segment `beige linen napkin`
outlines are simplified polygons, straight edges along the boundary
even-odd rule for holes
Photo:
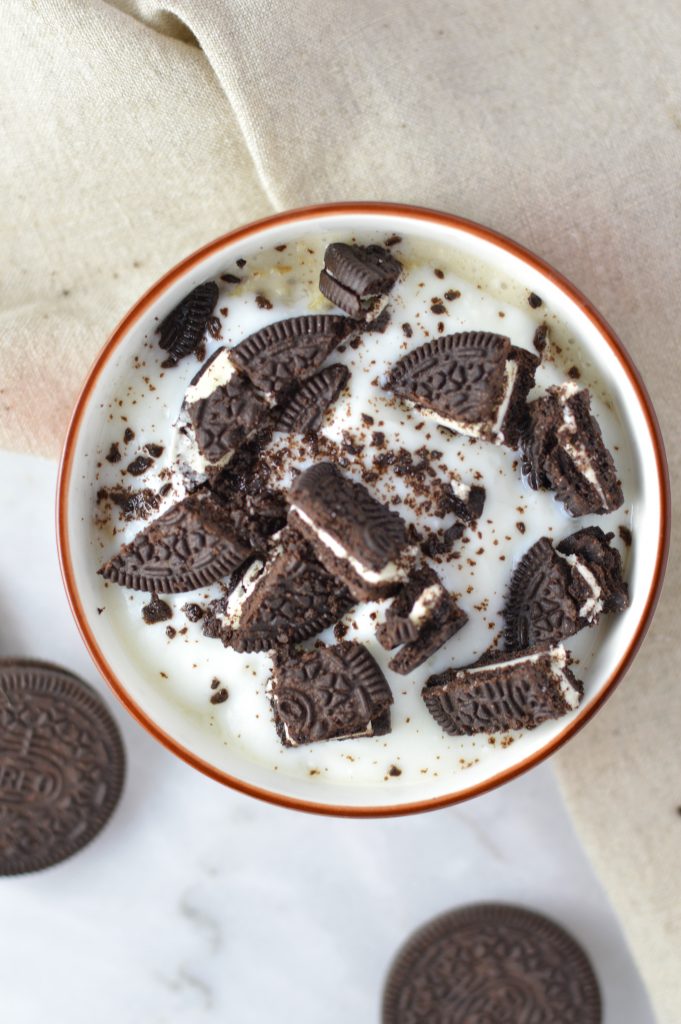
[[[159,274],[200,243],[270,210],[334,199],[387,199],[437,206],[489,224],[536,250],[583,288],[619,331],[642,371],[660,414],[675,480],[679,480],[681,161],[681,21],[676,0],[543,0],[530,4],[483,0],[444,3],[427,0],[167,0],[41,0],[4,3],[0,96],[3,267],[0,273],[0,445],[56,456],[82,375],[119,316]],[[678,1024],[681,1001],[677,980],[681,925],[678,627],[675,612],[681,593],[680,551],[677,543],[656,624],[633,670],[600,715],[554,760],[578,828],[619,913],[652,994],[661,1024]]]

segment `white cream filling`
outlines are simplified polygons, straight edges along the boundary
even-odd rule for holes
[[[262,575],[265,564],[262,560],[255,560],[229,596],[225,610],[217,616],[221,623],[232,628],[238,627],[244,603],[252,593]]]
[[[408,617],[410,622],[415,626],[420,626],[430,615],[434,607],[445,592],[444,587],[439,583],[435,583],[424,589],[417,599],[414,603]]]
[[[501,444],[504,438],[501,426],[508,411],[518,370],[516,360],[507,360],[505,367],[505,377],[504,390],[491,431],[488,422],[463,422],[443,415],[430,408],[412,402],[421,417],[460,434],[478,439],[492,435],[492,439],[496,444]]]
[[[560,444],[573,461],[577,469],[596,491],[604,507],[607,507],[607,499],[595,471],[593,463],[583,445],[572,439],[577,436],[578,432],[577,424],[574,416],[568,407],[564,403],[563,408],[563,424],[558,429],[557,434]],[[579,390],[578,386],[571,382],[560,386],[557,390],[560,392],[558,401],[565,402]]]
[[[305,523],[314,531],[319,541],[327,547],[335,557],[345,560],[359,576],[368,583],[373,584],[404,580],[407,576],[406,570],[394,562],[389,562],[378,572],[368,567],[355,557],[349,554],[340,542],[327,532],[319,528],[307,514],[297,506],[291,504],[291,511],[295,512],[300,518]]]
[[[225,348],[201,375],[195,384],[189,386],[185,394],[184,402],[187,406],[207,398],[218,388],[225,385],[238,371],[229,358],[229,352]]]
[[[580,560],[576,554],[565,555],[558,551],[555,552],[562,558],[581,575],[589,587],[591,594],[585,601],[579,611],[579,617],[588,619],[590,622],[603,611],[603,603],[600,597],[602,590],[598,583],[597,579],[587,566]]]
[[[567,662],[567,651],[561,644],[545,652],[540,652],[530,655],[465,670],[467,674],[472,675],[503,668],[525,664],[535,663],[549,654],[550,660],[550,671],[552,677],[558,685],[562,696],[568,706],[572,710],[576,709],[580,702],[580,694],[570,681],[566,674]]]

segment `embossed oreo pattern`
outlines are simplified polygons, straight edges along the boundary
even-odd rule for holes
[[[386,293],[393,287],[402,269],[401,264],[388,250],[378,245],[361,246],[342,243],[332,243],[327,247],[324,258],[325,269],[331,277],[360,298]]]
[[[270,325],[251,335],[230,350],[230,360],[249,377],[253,384],[264,392],[277,394],[289,388],[293,382],[307,379],[319,368],[334,348],[357,327],[348,317],[333,315],[311,315],[286,319]]]
[[[506,363],[511,347],[508,337],[485,332],[465,332],[437,338],[414,349],[396,363],[388,377],[387,388],[396,394],[431,408],[447,417],[467,423],[482,423],[493,421],[503,393]]]
[[[105,824],[119,799],[124,777],[125,757],[118,729],[99,697],[89,686],[56,666],[39,662],[2,661],[0,669],[0,875],[11,875],[43,869],[72,855],[89,842]]]
[[[473,735],[477,733],[493,733],[524,728],[531,729],[548,720],[560,717],[571,710],[550,672],[549,653],[537,662],[497,668],[491,658],[487,670],[472,675],[465,669],[452,669],[429,678],[422,694],[428,710],[444,731],[451,735]],[[563,674],[581,695],[584,687],[566,667]],[[516,657],[536,653],[530,649],[515,653]],[[503,661],[509,655],[501,655]]]
[[[271,697],[279,734],[286,745],[314,742],[366,732],[373,720],[381,717],[392,702],[391,691],[378,665],[363,645],[350,642],[297,654],[292,658],[276,659]]]
[[[342,475],[333,464],[327,462],[316,464],[299,475],[290,491],[290,503],[299,507],[309,516],[317,527],[328,532],[346,546],[350,554],[372,569],[380,572],[386,563],[398,559],[407,543],[405,523],[400,515],[373,498],[365,486]]]
[[[221,599],[212,606],[208,615],[205,630],[210,635],[218,635],[225,646],[230,646],[239,651],[266,651],[282,645],[299,642],[310,638],[336,622],[354,603],[345,587],[325,570],[315,557],[309,545],[290,530],[283,539],[284,549],[273,560],[251,594],[243,604],[238,628],[223,627],[217,617],[224,610],[225,602]]]
[[[248,516],[237,508],[229,508],[213,496],[204,492],[186,497],[143,530],[98,572],[106,579],[136,590],[180,593],[196,589],[235,572],[252,552],[247,538]]]
[[[508,598],[504,612],[506,626],[505,637],[506,646],[511,650],[523,649],[537,644],[554,642],[574,634],[580,627],[577,607],[569,592],[571,572],[567,562],[556,555],[548,538],[542,538],[527,551],[514,571],[509,588]]]
[[[240,374],[234,374],[227,383],[218,387],[207,397],[187,406],[187,411],[192,425],[197,446],[202,455],[211,463],[216,463],[229,452],[251,438],[265,423],[269,414],[269,405],[254,389],[246,377]]]
[[[284,406],[276,423],[276,429],[285,432],[300,434],[316,431],[320,428],[326,411],[335,402],[350,376],[349,368],[340,364],[333,364],[308,379]]]
[[[219,290],[215,282],[207,281],[194,289],[172,310],[155,330],[160,335],[159,346],[168,352],[168,357],[163,364],[164,368],[176,365],[178,361],[194,352],[200,344],[218,298]]]
[[[584,952],[570,935],[549,919],[526,910],[507,905],[479,904],[453,911],[431,921],[413,935],[398,954],[387,979],[382,1008],[382,1024],[555,1024],[602,1024],[602,1009],[598,982]]]

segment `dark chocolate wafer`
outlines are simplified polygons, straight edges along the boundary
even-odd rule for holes
[[[108,820],[120,797],[125,771],[125,756],[118,728],[97,693],[72,674],[50,663],[20,660],[2,660],[0,670],[0,875],[12,875],[41,870],[72,856],[94,838]]]
[[[218,299],[219,291],[217,284],[213,281],[207,281],[193,289],[164,319],[155,330],[160,335],[159,346],[169,353],[162,366],[173,367],[183,358],[196,351],[202,340]]]
[[[245,339],[230,350],[230,359],[261,391],[277,396],[289,389],[292,384],[305,380],[314,374],[337,345],[358,330],[357,325],[347,317],[335,315],[307,315],[280,321],[263,328]]]
[[[327,410],[336,400],[350,377],[350,370],[342,364],[333,364],[324,368],[302,384],[284,404],[276,421],[276,429],[284,432],[302,434],[319,430]]]
[[[380,301],[393,287],[402,269],[401,264],[388,250],[378,245],[361,246],[342,243],[332,243],[327,247],[324,258],[324,267],[320,275],[319,287],[322,294],[352,317],[362,319],[380,311]]]
[[[276,539],[276,546],[267,561],[254,564],[244,578],[250,586],[235,589],[232,594],[213,603],[206,617],[204,634],[220,638],[222,643],[239,651],[263,651],[309,639],[336,622],[354,603],[346,588],[319,563],[308,543],[291,529],[285,529]]]
[[[386,734],[390,730],[389,707],[393,700],[391,691],[380,668],[364,646],[356,643],[346,642],[305,652],[286,653],[275,657],[273,675],[269,692],[278,735],[286,747],[324,740]]]
[[[248,511],[227,503],[206,491],[198,491],[180,501],[148,526],[98,571],[105,579],[126,587],[137,590],[177,593],[193,590],[235,573],[253,552],[251,543],[252,525]]]
[[[437,917],[416,931],[399,951],[388,976],[383,996],[382,1024],[494,1024],[504,1022],[511,1024],[602,1024],[602,1005],[597,979],[583,950],[567,932],[546,917],[518,907],[501,904],[480,904],[463,907]]]

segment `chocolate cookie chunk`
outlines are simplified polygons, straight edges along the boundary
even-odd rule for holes
[[[269,693],[277,730],[283,744],[290,747],[322,740],[352,738],[384,734],[390,731],[390,705],[393,700],[392,693],[378,665],[361,644],[346,642],[334,646],[292,654],[287,653],[275,656],[274,667]]]
[[[323,295],[354,318],[371,321],[381,314],[385,305],[385,296],[393,287],[402,269],[401,263],[386,249],[377,245],[361,246],[342,243],[333,243],[327,247],[324,258],[324,267],[320,274],[319,287]]]
[[[382,1024],[461,1024],[505,1022],[512,1024],[602,1024],[602,1010],[598,983],[586,955],[569,934],[547,918],[520,908],[499,904],[481,904],[464,907],[435,918],[413,934],[399,952],[389,974],[383,997]]]
[[[431,714],[446,733],[453,735],[472,735],[478,733],[493,733],[516,729],[531,729],[549,719],[555,719],[577,708],[583,695],[583,684],[574,677],[569,667],[570,656],[561,644],[550,648],[531,648],[509,654],[500,654],[461,669],[452,669],[428,679],[421,694]]]
[[[334,364],[323,369],[303,383],[284,404],[276,421],[276,429],[283,432],[302,434],[319,430],[327,409],[335,402],[350,376],[350,372],[347,367],[341,364]]]
[[[258,560],[249,567],[241,582],[229,596],[213,603],[206,617],[204,634],[220,638],[224,645],[240,651],[267,651],[282,645],[301,642],[312,637],[337,621],[354,604],[351,596],[342,584],[327,572],[316,558],[307,542],[293,531],[286,528],[276,539],[277,543],[266,561]]]
[[[620,555],[609,543],[613,535],[606,535],[597,526],[568,537],[554,549],[549,538],[543,538],[530,548],[516,568],[512,577],[504,615],[506,623],[505,641],[508,649],[521,649],[540,644],[553,643],[597,622],[603,612],[622,610],[628,603],[627,587],[622,578],[622,567]]]
[[[528,351],[513,347],[507,337],[486,332],[466,332],[437,338],[414,349],[396,363],[388,377],[385,388],[417,406],[419,414],[455,432],[505,445],[514,448],[518,446],[527,418],[526,397],[534,383],[534,374],[540,360]]]
[[[200,491],[183,499],[144,529],[112,559],[97,571],[107,580],[135,590],[179,593],[193,590],[235,573],[253,552],[250,540],[251,524],[249,514],[242,509],[231,507],[207,491]]]
[[[357,600],[369,600],[394,593],[400,583],[406,579],[410,553],[405,524],[401,516],[373,498],[365,486],[346,477],[331,463],[320,463],[301,473],[289,491],[289,523],[309,540],[317,556],[328,571],[342,580]]]
[[[3,660],[0,667],[0,875],[12,875],[40,870],[68,858],[92,840],[107,822],[120,797],[125,771],[124,751],[117,726],[96,692],[69,672],[44,662]]]
[[[335,315],[310,315],[283,320],[268,326],[251,335],[230,350],[230,360],[263,392],[276,396],[289,389],[292,384],[305,380],[314,374],[337,345],[359,329],[349,318]]]
[[[524,435],[522,470],[533,489],[552,489],[571,515],[604,514],[615,510],[621,506],[624,500],[612,456],[604,444],[600,427],[590,411],[590,393],[571,382],[549,389],[547,395],[530,403],[528,425]]]
[[[245,376],[238,371],[231,361],[229,351],[222,346],[206,362],[191,382],[185,395],[179,427],[189,443],[179,446],[181,460],[198,483],[211,476],[229,462],[237,449],[261,432],[268,424],[270,405]]]
[[[478,519],[482,513],[486,498],[486,492],[484,487],[477,485],[468,485],[460,483],[448,486],[447,500],[443,503],[442,514],[451,512],[464,523],[470,523]]]
[[[385,620],[376,630],[376,637],[384,648],[389,649],[402,645],[401,649],[389,663],[389,667],[397,673],[406,675],[421,665],[448,640],[466,624],[468,617],[441,583],[436,573],[429,566],[424,566],[414,572],[398,593],[386,611]]]
[[[218,299],[219,290],[215,281],[207,281],[193,289],[166,317],[155,330],[160,335],[159,346],[169,354],[162,367],[174,367],[181,359],[196,351],[203,337]]]

